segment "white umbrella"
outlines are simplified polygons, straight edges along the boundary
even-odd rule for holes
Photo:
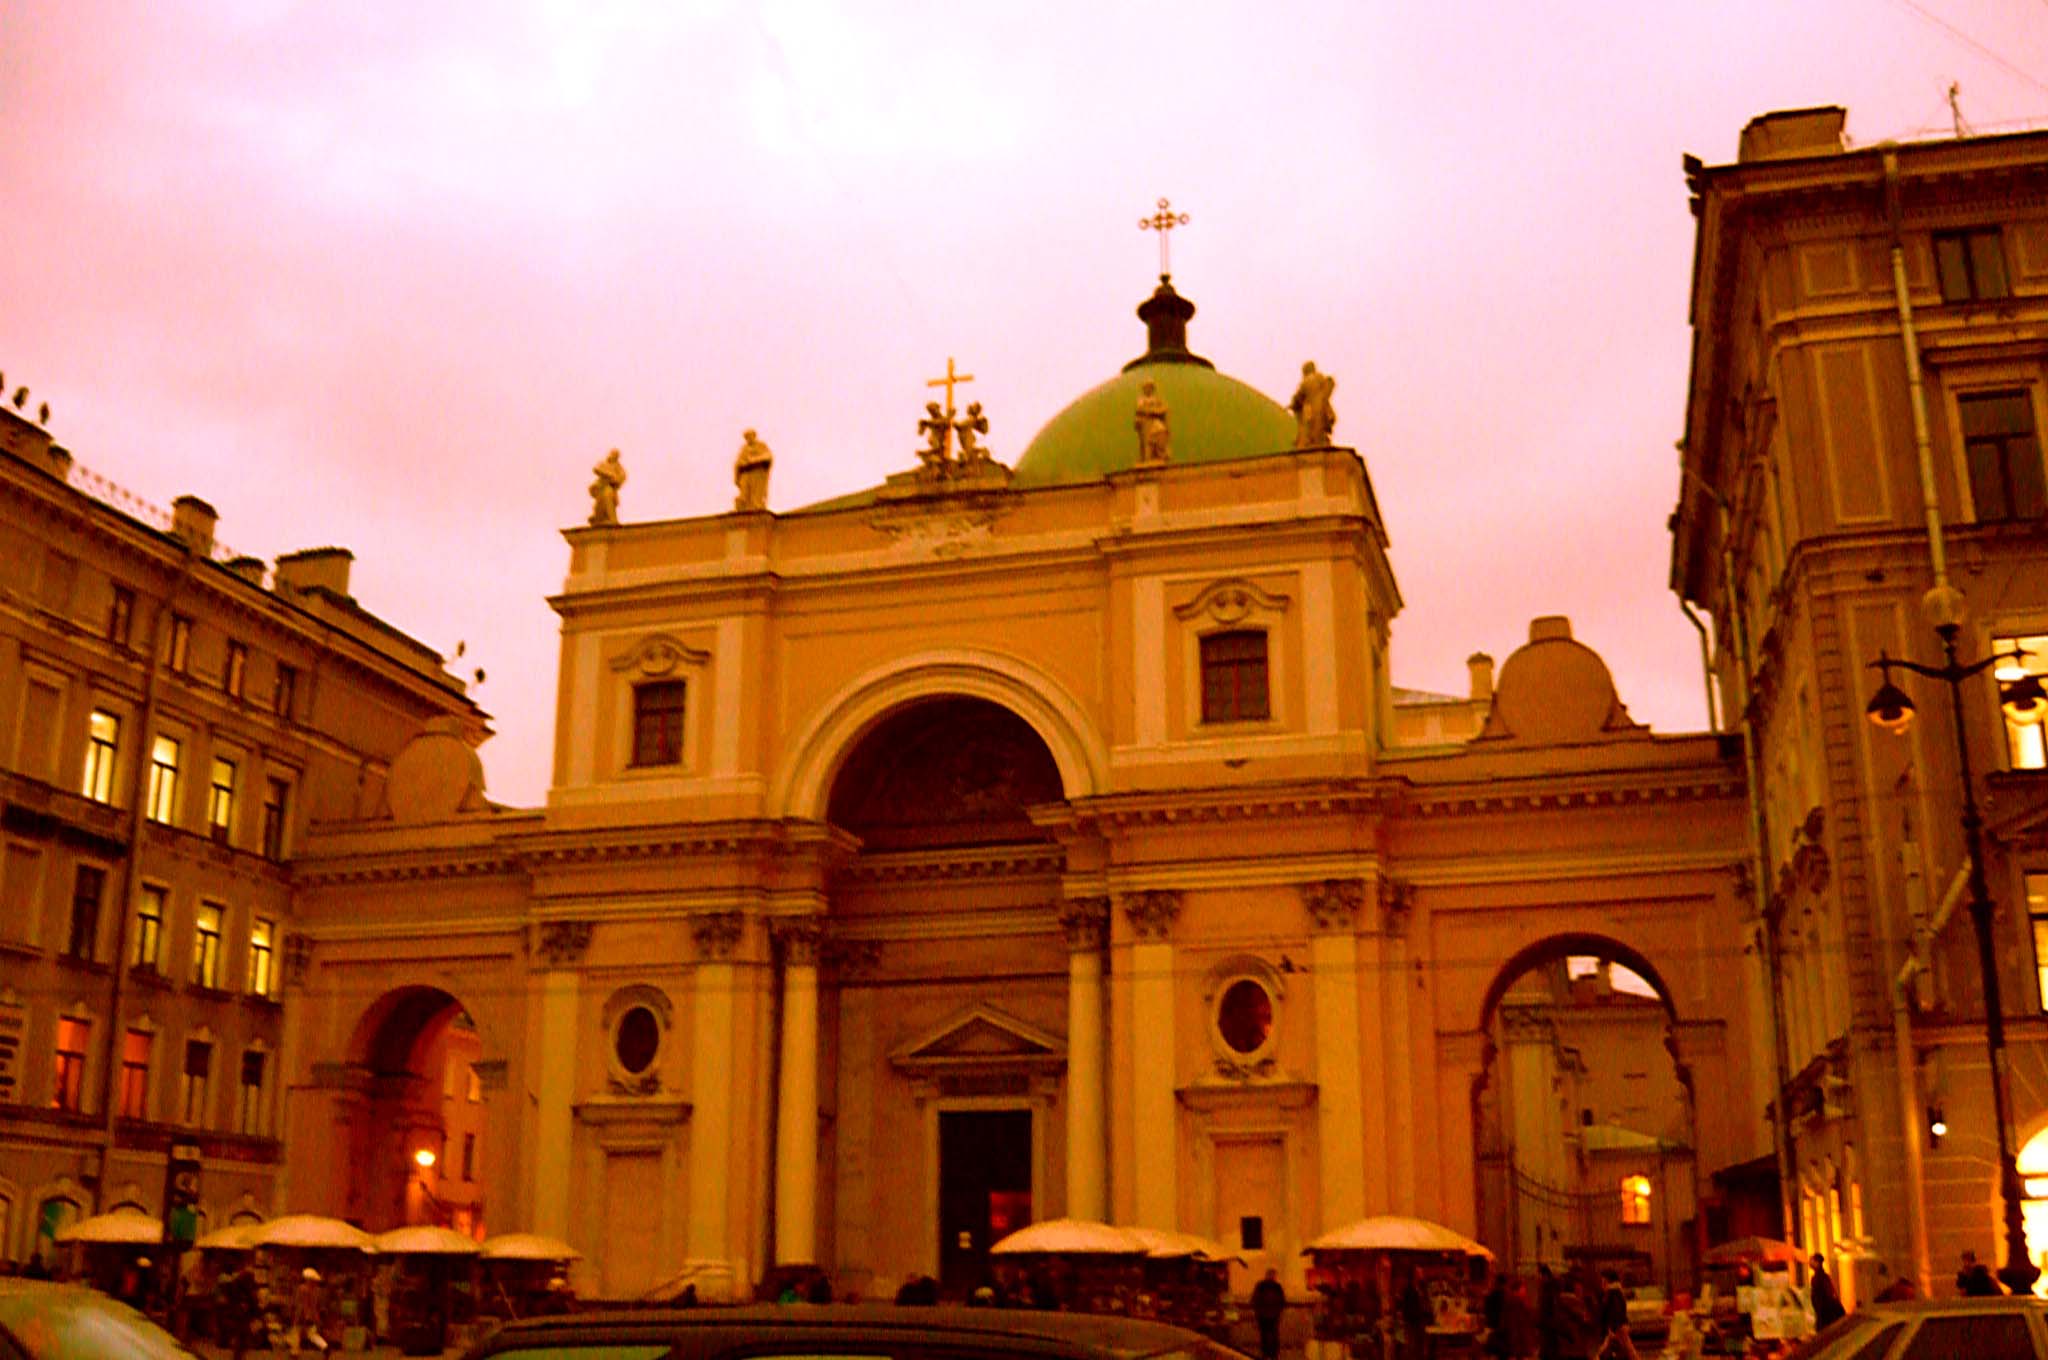
[[[1322,1251],[1363,1250],[1456,1253],[1492,1259],[1494,1254],[1483,1245],[1442,1225],[1427,1220],[1398,1216],[1376,1216],[1354,1222],[1326,1234],[1309,1244],[1304,1254]]]
[[[1149,1248],[1137,1236],[1124,1229],[1093,1221],[1062,1218],[1032,1224],[1005,1237],[989,1248],[992,1254],[1042,1253],[1064,1254],[1144,1255]]]
[[[237,1251],[250,1251],[254,1246],[253,1236],[264,1225],[258,1221],[230,1225],[201,1236],[192,1245],[199,1250]]]
[[[581,1253],[561,1240],[528,1233],[510,1233],[487,1238],[481,1247],[481,1255],[487,1259],[543,1261],[564,1261],[580,1259]]]
[[[379,1254],[398,1255],[477,1255],[480,1249],[475,1239],[445,1227],[430,1225],[414,1225],[388,1231],[375,1237],[375,1249]]]
[[[260,1225],[250,1238],[253,1246],[300,1248],[353,1249],[373,1254],[376,1249],[372,1235],[341,1220],[318,1215],[295,1214],[276,1218]]]
[[[155,1245],[161,1243],[163,1231],[161,1220],[135,1209],[121,1209],[80,1220],[59,1229],[56,1235],[57,1242],[77,1242],[101,1244]]]

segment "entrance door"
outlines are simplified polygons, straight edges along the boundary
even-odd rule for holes
[[[988,1248],[993,1242],[1032,1221],[1032,1116],[1029,1110],[939,1112],[939,1253],[941,1284],[950,1296],[964,1295],[985,1281],[988,1273]]]

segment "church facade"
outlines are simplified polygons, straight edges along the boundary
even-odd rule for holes
[[[1599,1240],[1645,1254],[1653,1232],[1689,1261],[1707,1238],[1715,1171],[1769,1157],[1769,1012],[1750,920],[1741,748],[1719,734],[1658,735],[1630,719],[1602,660],[1550,617],[1499,667],[1476,655],[1466,696],[1397,689],[1388,656],[1401,599],[1366,460],[1330,439],[1329,385],[1305,379],[1293,413],[1188,349],[1189,304],[1165,279],[1143,306],[1145,352],[1050,421],[1010,468],[982,449],[978,408],[930,407],[920,465],[872,490],[788,514],[760,509],[767,451],[749,432],[737,509],[699,518],[617,523],[615,483],[600,473],[594,524],[568,531],[553,784],[544,807],[514,810],[484,799],[477,756],[455,732],[427,731],[393,761],[375,815],[314,826],[293,867],[307,966],[294,976],[287,1204],[384,1227],[452,1195],[451,1099],[481,1142],[464,1201],[492,1231],[537,1230],[576,1245],[587,1291],[627,1297],[689,1268],[755,1281],[776,1265],[814,1265],[868,1297],[919,1271],[957,1287],[979,1281],[990,1242],[1025,1222],[1064,1215],[1199,1232],[1299,1284],[1303,1244],[1368,1213],[1418,1214],[1472,1232],[1487,1222],[1478,1115],[1498,1063],[1498,1011],[1516,977],[1571,958],[1611,960],[1651,985],[1678,1092],[1687,1191],[1632,1222],[1619,1184],[1599,1200]],[[454,1019],[472,1046],[465,1082],[436,1073]]]

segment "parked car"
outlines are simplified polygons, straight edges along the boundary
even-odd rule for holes
[[[29,1360],[198,1360],[176,1338],[135,1310],[98,1291],[84,1286],[0,1277],[0,1355],[23,1355]]]
[[[1799,1344],[1791,1354],[1798,1360],[1974,1360],[2048,1360],[2048,1301],[2031,1297],[1999,1297],[1874,1304],[1860,1309]]]
[[[1082,1314],[946,1306],[909,1308],[886,1304],[832,1305],[795,1304],[718,1308],[601,1311],[512,1322],[467,1351],[467,1360],[616,1360],[628,1356],[663,1356],[667,1360],[742,1360],[798,1354],[834,1356],[835,1360],[1244,1360],[1240,1354],[1201,1335],[1156,1322]]]
[[[1655,1285],[1629,1287],[1626,1292],[1628,1327],[1633,1338],[1662,1338],[1670,1333],[1670,1303],[1663,1288]]]

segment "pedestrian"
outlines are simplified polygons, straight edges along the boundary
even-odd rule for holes
[[[1539,1265],[1535,1323],[1540,1360],[1562,1360],[1562,1307],[1560,1282],[1548,1265]]]
[[[328,1343],[320,1331],[323,1313],[324,1299],[320,1273],[315,1268],[305,1267],[295,1289],[292,1307],[292,1350],[296,1354],[303,1343],[324,1354],[328,1349]]]
[[[1956,1284],[1959,1293],[1967,1297],[1994,1297],[2003,1294],[2004,1290],[1993,1276],[1987,1265],[1979,1261],[1974,1251],[1965,1250],[1961,1257],[1961,1267],[1957,1273]]]
[[[1537,1345],[1534,1309],[1525,1280],[1517,1276],[1509,1282],[1503,1308],[1502,1324],[1507,1336],[1507,1354],[1517,1360],[1525,1360],[1536,1353]]]
[[[1287,1304],[1284,1288],[1279,1281],[1277,1269],[1269,1268],[1250,1294],[1250,1306],[1259,1331],[1260,1353],[1264,1360],[1277,1360],[1280,1350],[1280,1328]]]
[[[834,1300],[830,1281],[823,1271],[819,1271],[812,1278],[806,1292],[806,1301],[812,1304],[829,1304]]]
[[[1901,1275],[1891,1279],[1880,1288],[1875,1297],[1877,1302],[1909,1301],[1919,1296],[1918,1288],[1910,1276]],[[1888,1267],[1881,1262],[1878,1267],[1879,1279],[1886,1279],[1889,1275]]]
[[[1400,1297],[1399,1310],[1406,1341],[1406,1353],[1410,1360],[1423,1360],[1428,1351],[1428,1328],[1434,1320],[1434,1313],[1418,1279],[1412,1273]]]
[[[1811,1259],[1810,1298],[1816,1330],[1823,1329],[1845,1316],[1846,1310],[1840,1300],[1839,1292],[1827,1270],[1824,1256],[1816,1253]]]
[[[1605,1273],[1598,1314],[1600,1331],[1603,1337],[1598,1354],[1602,1356],[1618,1355],[1625,1360],[1641,1360],[1630,1333],[1627,1312],[1627,1297],[1615,1271],[1610,1270]]]
[[[243,1262],[232,1269],[218,1285],[217,1341],[230,1349],[233,1360],[241,1360],[249,1344],[251,1330],[257,1319],[257,1296],[255,1282],[247,1263]]]
[[[1482,1314],[1486,1330],[1485,1347],[1487,1354],[1497,1360],[1506,1360],[1511,1354],[1506,1315],[1507,1293],[1504,1275],[1496,1274],[1482,1302]]]

